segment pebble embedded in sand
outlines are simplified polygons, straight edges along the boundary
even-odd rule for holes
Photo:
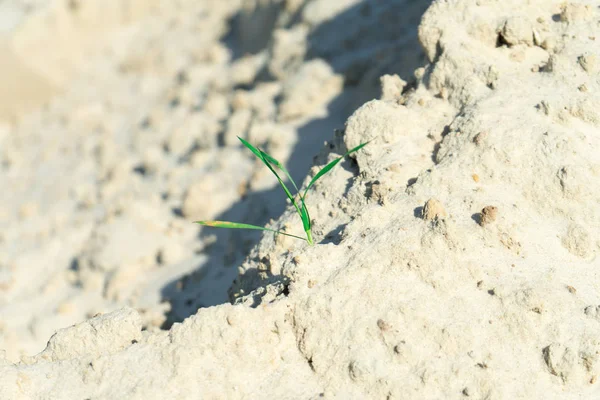
[[[376,180],[371,187],[371,193],[369,197],[374,200],[380,205],[384,205],[389,202],[388,195],[392,190],[387,185],[383,184]]]
[[[578,62],[582,69],[591,74],[593,74],[597,72],[598,68],[598,60],[596,56],[592,54],[588,55],[583,55],[578,58]]]
[[[584,314],[589,317],[593,318],[599,321],[600,323],[600,306],[599,306],[589,305],[591,306],[587,306],[584,310]]]
[[[388,331],[391,329],[391,325],[382,319],[378,319],[377,321],[377,325],[379,329],[383,332]]]
[[[441,220],[447,218],[447,213],[440,201],[434,198],[430,198],[425,204],[423,208],[422,215],[424,220],[428,221]]]
[[[497,207],[493,206],[487,206],[482,209],[481,213],[481,217],[479,222],[481,226],[484,226],[489,224],[495,221],[497,217],[498,209]]]
[[[483,145],[488,135],[488,131],[484,131],[479,133],[473,138],[473,142],[478,146],[479,146]]]
[[[441,87],[441,88],[438,95],[439,95],[439,97],[445,100],[447,100],[449,97],[449,92],[447,88],[445,87]]]

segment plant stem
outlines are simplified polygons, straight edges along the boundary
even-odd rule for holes
[[[310,230],[307,230],[306,233],[307,237],[307,241],[310,246],[314,245],[313,238],[312,240],[312,235]]]

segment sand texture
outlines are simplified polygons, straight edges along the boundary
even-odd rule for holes
[[[33,1],[0,3],[0,395],[0,399],[600,399],[600,48],[600,6],[597,1],[511,0],[323,0]],[[191,221],[213,219],[244,222],[303,236],[301,220],[267,168],[237,141],[239,135],[284,162],[298,183],[306,186],[322,166],[362,142],[372,141],[312,186],[307,197],[316,245],[273,233],[200,227]]]

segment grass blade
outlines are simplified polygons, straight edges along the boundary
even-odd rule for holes
[[[357,146],[347,152],[342,156],[336,159],[328,164],[320,170],[310,182],[304,192],[303,198],[305,197],[308,191],[313,184],[324,175],[328,172],[344,158],[350,154],[359,150],[363,147],[367,145],[370,141],[368,141]]]
[[[303,224],[303,227],[307,235],[308,240],[309,244],[313,244],[312,240],[311,227],[311,221],[309,213],[304,201],[304,199],[300,196],[299,195],[301,202],[301,212],[300,216],[302,220]]]
[[[302,214],[292,194],[284,183],[283,181],[274,169],[269,162],[264,159],[263,160],[267,166],[275,176],[277,179],[280,185],[296,209],[299,215],[302,217]]]
[[[205,226],[221,228],[238,229],[248,229],[268,231],[275,233],[293,237],[306,241],[308,239],[280,231],[254,225],[224,221],[195,221],[195,223]]]
[[[254,155],[262,161],[276,177],[280,185],[288,198],[294,206],[302,221],[306,236],[305,238],[275,230],[254,225],[224,221],[196,221],[198,224],[211,227],[241,229],[250,229],[267,231],[288,236],[307,241],[311,246],[313,243],[311,228],[311,221],[309,213],[305,203],[305,199],[308,192],[315,182],[327,173],[345,157],[367,145],[370,141],[361,144],[350,150],[340,157],[329,163],[318,172],[308,185],[302,195],[295,182],[283,164],[265,152],[254,146],[245,140],[238,136],[238,138],[245,147],[252,151]],[[275,169],[276,167],[285,174],[298,193],[299,204],[283,181]]]
[[[302,220],[302,213],[295,200],[293,196],[283,181],[271,165],[271,164],[262,154],[266,154],[238,136],[238,139],[260,159],[271,171],[276,177],[280,185],[296,209]],[[269,157],[274,160],[270,155]]]
[[[261,151],[261,153],[265,159],[283,171],[292,184],[296,190],[296,192],[300,192],[295,182],[287,170],[283,165],[282,163],[275,159],[264,151]]]
[[[264,162],[265,161],[259,150],[252,145],[251,144],[240,137],[238,135],[238,139],[242,142],[242,144],[250,150],[260,159]]]
[[[266,160],[273,164],[284,172],[298,193],[300,192],[295,182],[285,167],[279,161],[275,159],[267,153],[261,150],[260,152]],[[297,209],[303,223],[304,230],[309,234],[311,227],[310,217],[303,198],[299,196],[301,202],[301,206],[299,210]]]

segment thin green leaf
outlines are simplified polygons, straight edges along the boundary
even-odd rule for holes
[[[347,152],[342,156],[336,159],[328,164],[320,170],[310,182],[304,192],[303,198],[306,197],[307,192],[314,183],[333,168],[338,163],[345,157],[354,152],[359,150],[363,147],[367,145],[370,141],[368,141],[357,146]]]
[[[237,138],[260,159],[271,171],[276,177],[280,185],[296,209],[296,210],[302,219],[302,213],[295,200],[293,196],[283,181],[271,165],[271,163],[263,156],[263,152],[252,145],[250,143],[239,137]]]
[[[299,211],[301,219],[302,220],[304,229],[307,233],[310,232],[311,226],[311,222],[309,213],[304,201],[304,200],[301,196],[297,196],[301,199],[301,206]],[[289,173],[281,163],[265,152],[261,150],[261,153],[264,157],[266,159],[273,164],[279,168],[284,172],[291,182],[298,193],[300,192],[295,182]]]
[[[296,190],[296,192],[300,192],[295,182],[287,170],[283,165],[282,163],[275,159],[264,151],[261,151],[261,153],[266,160],[277,167],[284,172]]]
[[[224,221],[195,221],[195,223],[205,226],[220,228],[237,229],[248,229],[268,231],[300,239],[305,241],[308,239],[280,231],[254,225]]]
[[[300,214],[303,224],[304,230],[308,233],[311,229],[311,221],[309,213],[304,201],[303,197],[299,196],[301,201],[301,216]]]
[[[276,177],[280,185],[296,209],[299,215],[302,217],[302,214],[294,198],[294,197],[280,177],[270,164],[270,163],[263,159],[263,160],[267,166]]]
[[[241,141],[243,145],[249,149],[260,159],[264,162],[263,156],[261,155],[260,151],[248,142],[238,136],[238,139]]]

